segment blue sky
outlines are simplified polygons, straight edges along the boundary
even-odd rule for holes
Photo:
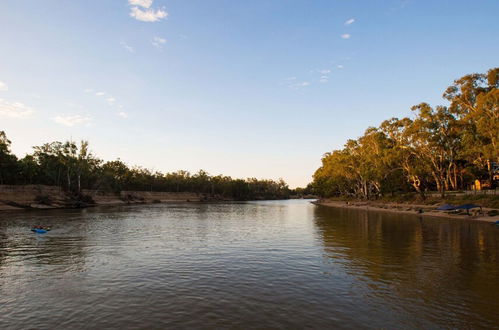
[[[325,152],[341,147],[349,139],[361,135],[366,128],[391,117],[409,116],[411,105],[424,101],[442,105],[441,94],[453,80],[466,73],[481,72],[499,65],[499,1],[429,0],[384,1],[352,0],[106,0],[65,1],[47,0],[3,0],[0,4],[0,130],[5,130],[13,143],[13,150],[19,157],[30,151],[32,146],[55,140],[89,140],[94,153],[106,160],[120,158],[130,164],[165,171],[204,169],[211,174],[223,174],[235,177],[283,178],[293,187],[307,184]]]

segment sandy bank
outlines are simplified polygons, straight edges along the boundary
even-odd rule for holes
[[[200,202],[214,200],[218,200],[202,194],[183,192],[176,193],[172,192],[127,191],[123,191],[119,193],[106,192],[94,190],[82,190],[82,194],[86,198],[82,201],[76,200],[59,187],[42,185],[0,185],[0,211],[27,209],[42,209],[71,208],[106,205],[121,205],[151,203],[186,202]]]
[[[376,202],[361,202],[322,200],[317,200],[314,204],[328,207],[332,207],[354,209],[383,212],[388,212],[404,214],[409,214],[427,217],[437,217],[453,219],[458,219],[478,221],[493,222],[499,221],[499,215],[495,216],[488,216],[487,213],[493,209],[483,208],[481,214],[477,208],[470,211],[470,215],[464,214],[452,214],[451,212],[437,211],[435,206],[411,204],[382,203]],[[424,213],[419,213],[421,209]]]

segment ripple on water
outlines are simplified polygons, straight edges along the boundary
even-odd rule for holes
[[[420,220],[416,217],[315,207],[304,201],[249,202],[248,203],[148,205],[132,207],[116,207],[75,210],[0,214],[0,328],[194,328],[446,328],[493,327],[499,325],[499,291],[495,283],[499,277],[499,230],[488,225],[442,220]],[[35,235],[29,231],[30,226],[41,223],[52,226],[53,230],[45,235]]]

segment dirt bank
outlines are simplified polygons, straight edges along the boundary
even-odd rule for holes
[[[312,203],[318,205],[330,207],[357,209],[373,211],[389,212],[405,214],[409,214],[428,217],[438,217],[454,219],[460,219],[478,221],[494,222],[499,221],[499,215],[493,216],[486,215],[488,212],[494,210],[489,208],[482,208],[482,212],[478,209],[474,209],[470,211],[470,215],[464,214],[456,214],[446,211],[437,211],[435,206],[412,204],[383,203],[375,202],[357,202],[347,201],[325,200],[319,200]]]
[[[55,186],[37,185],[0,185],[0,211],[26,209],[43,209],[66,208],[106,205],[119,205],[149,203],[186,202],[198,202],[214,200],[220,200],[220,198],[214,198],[201,194],[181,192],[177,193],[167,192],[127,191],[123,191],[119,193],[106,192],[94,190],[82,190],[83,199],[76,199],[72,196],[60,188]]]

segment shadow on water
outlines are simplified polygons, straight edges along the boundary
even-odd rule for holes
[[[476,326],[493,327],[499,325],[499,230],[490,224],[458,220],[446,220],[359,210],[319,207],[314,210],[318,236],[322,239],[326,255],[332,263],[341,264],[348,273],[359,278],[370,288],[369,294],[393,305],[398,305],[404,313],[425,319],[445,327],[463,327]]]

